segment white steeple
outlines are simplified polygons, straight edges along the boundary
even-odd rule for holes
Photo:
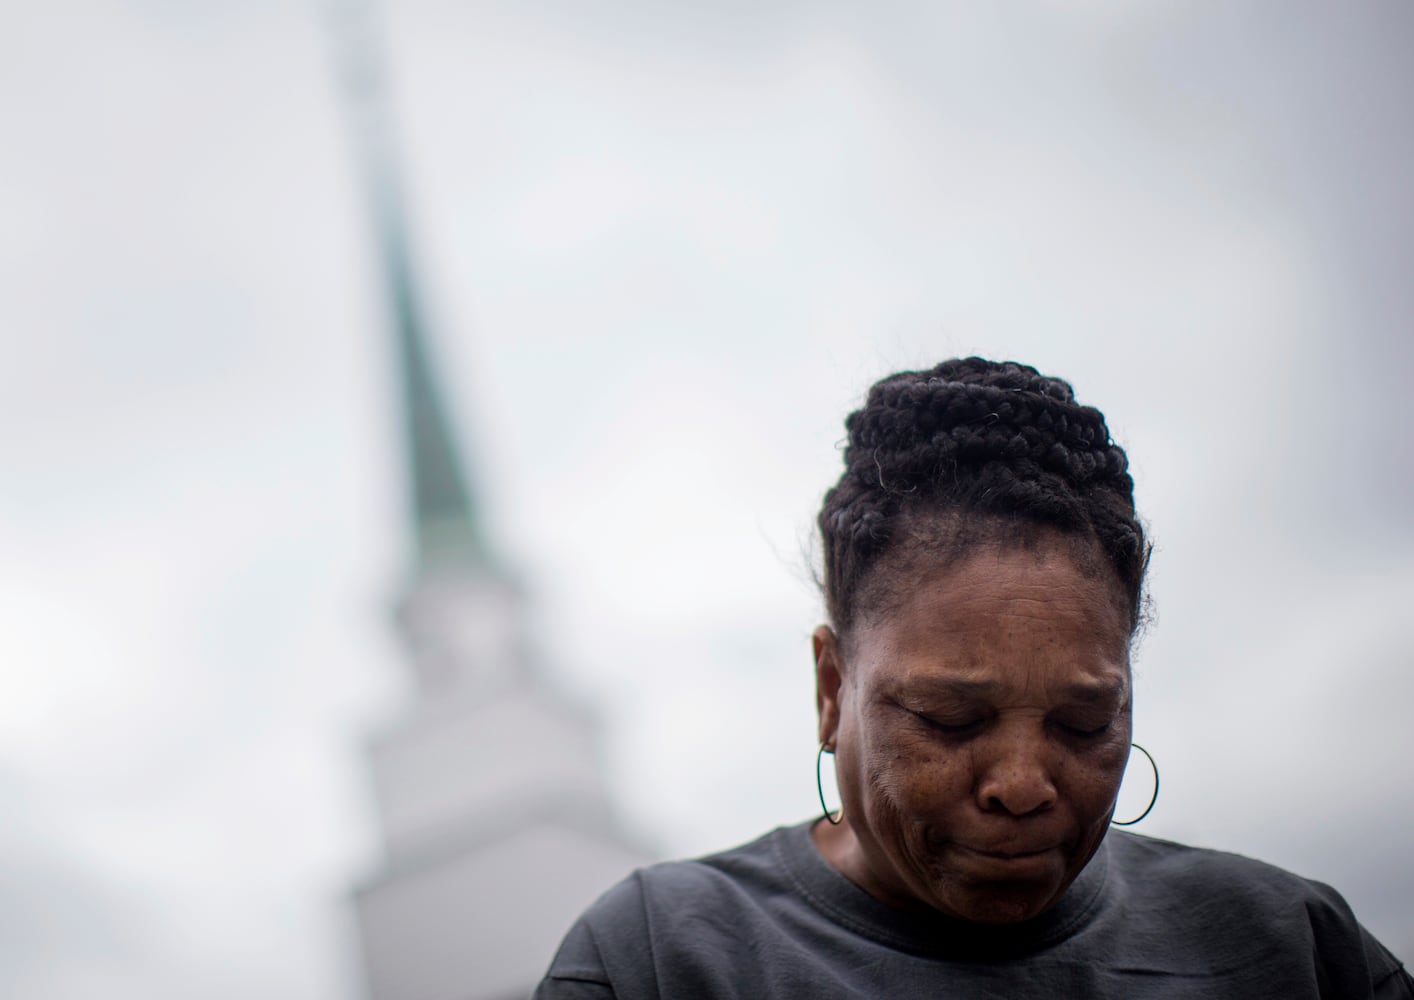
[[[395,616],[417,693],[406,713],[369,741],[369,759],[385,856],[379,871],[355,892],[368,995],[374,1000],[494,1000],[529,995],[573,918],[602,891],[648,857],[615,830],[599,766],[593,719],[555,694],[534,669],[521,592],[493,556],[436,379],[416,291],[378,72],[365,17],[346,9],[344,57],[362,157],[372,197],[396,340],[414,556],[412,578]]]

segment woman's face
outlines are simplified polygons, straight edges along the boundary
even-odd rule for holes
[[[846,649],[824,626],[815,635],[821,738],[833,746],[845,821],[838,827],[820,824],[815,831],[822,853],[846,875],[885,903],[904,908],[926,907],[973,922],[1006,923],[1030,919],[1056,902],[1098,848],[1108,826],[1129,750],[1131,725],[1129,630],[1117,584],[1101,571],[1084,572],[1067,541],[1056,539],[1032,548],[985,548],[939,574],[922,577],[892,609],[857,627]]]

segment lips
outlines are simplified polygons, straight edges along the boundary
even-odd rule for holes
[[[1053,846],[1036,848],[996,850],[954,845],[952,864],[961,872],[971,872],[974,877],[986,880],[1024,880],[1049,879],[1054,876],[1060,859],[1058,849]]]
[[[993,850],[971,847],[964,845],[957,845],[967,852],[985,857],[1001,860],[1018,860],[1042,855],[1050,852],[1055,847],[1049,846],[1031,849],[1009,850]]]

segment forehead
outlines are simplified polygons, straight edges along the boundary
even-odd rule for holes
[[[937,680],[966,681],[981,690],[1032,687],[1038,680],[1048,686],[1111,686],[1128,681],[1129,630],[1112,582],[1075,559],[1073,547],[1059,543],[1031,547],[987,546],[944,568],[914,573],[889,607],[856,627],[847,659],[861,671],[860,681],[930,683]]]

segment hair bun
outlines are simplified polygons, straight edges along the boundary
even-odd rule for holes
[[[1147,555],[1143,530],[1134,513],[1133,488],[1124,451],[1113,443],[1102,412],[1076,402],[1071,384],[1025,365],[972,357],[943,362],[931,370],[903,372],[880,380],[870,389],[863,407],[846,417],[845,472],[827,496],[819,521],[825,544],[825,590],[832,619],[843,628],[849,623],[854,591],[866,571],[894,541],[901,512],[934,510],[1015,519],[1072,533],[1089,532],[1100,542],[1126,589],[1136,622]]]
[[[972,358],[946,362],[925,373],[901,373],[874,385],[863,408],[846,418],[849,442],[844,458],[851,474],[867,479],[873,467],[876,482],[889,490],[908,490],[919,476],[944,472],[959,465],[978,466],[991,462],[1029,462],[1080,487],[1099,478],[1117,478],[1128,471],[1124,453],[1112,444],[1103,415],[1096,409],[1075,403],[1072,386],[1064,380],[1042,376],[1031,367],[1010,362],[998,364]]]

